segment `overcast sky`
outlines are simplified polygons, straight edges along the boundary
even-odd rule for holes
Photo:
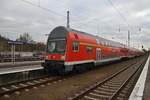
[[[98,35],[104,37],[108,39],[112,39],[126,44],[127,38],[127,33],[129,29],[131,33],[131,46],[137,47],[142,45],[143,43],[146,48],[150,47],[150,0],[39,0],[0,0],[0,34],[14,40],[15,39],[25,32],[30,33],[34,40],[42,42],[46,42],[47,36],[44,35],[47,34],[55,27],[61,25],[66,26],[66,11],[69,10],[70,12],[70,22],[71,28]],[[49,9],[49,11],[40,8],[30,4],[24,1],[32,2],[31,3],[39,6],[43,8]],[[141,28],[141,31],[138,29]],[[119,31],[120,28],[120,33]]]

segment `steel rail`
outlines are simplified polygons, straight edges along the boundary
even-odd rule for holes
[[[17,82],[20,84],[16,84],[17,86],[16,87],[18,88],[12,88],[8,88],[9,87],[9,86],[7,87],[7,84],[6,87],[3,87],[9,89],[8,90],[0,92],[0,97],[4,96],[5,95],[9,95],[16,92],[17,91],[22,91],[23,90],[32,88],[38,86],[43,85],[48,83],[52,83],[60,80],[64,80],[63,79],[62,77],[57,77],[53,78],[50,78],[46,80],[44,80],[42,77],[41,80],[43,80],[45,81],[40,81],[40,79],[35,80],[25,81],[27,82],[21,81],[23,82]],[[22,84],[21,83],[25,85],[23,86],[19,85]],[[10,87],[11,87],[11,83],[10,85],[9,83]],[[37,81],[36,83],[34,82]]]
[[[85,96],[87,94],[88,94],[95,89],[107,82],[112,79],[126,70],[132,66],[138,65],[142,63],[143,63],[144,60],[141,61],[137,63],[135,62],[128,65],[126,65],[128,66],[122,69],[116,73],[112,75],[100,82],[98,82],[92,86],[91,86],[88,88],[87,88],[79,93],[78,95],[78,93],[73,97],[67,98],[70,100],[78,100]],[[114,95],[114,94],[113,93],[113,95]],[[110,97],[111,97],[111,96],[110,95]]]

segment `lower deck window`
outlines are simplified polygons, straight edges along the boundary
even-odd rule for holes
[[[105,59],[105,56],[103,52],[102,55],[102,59]]]
[[[91,53],[93,49],[92,46],[87,46],[86,49],[87,52],[90,53]]]

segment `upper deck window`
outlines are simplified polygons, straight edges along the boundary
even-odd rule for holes
[[[74,40],[72,49],[74,52],[78,52],[79,50],[79,42],[75,41]]]

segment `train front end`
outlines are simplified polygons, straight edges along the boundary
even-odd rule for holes
[[[65,68],[64,64],[66,56],[67,41],[67,37],[68,31],[64,28],[66,27],[55,27],[57,28],[53,29],[48,38],[47,42],[47,46],[46,53],[45,61],[46,62],[42,63],[42,65],[46,71],[51,72],[57,72],[61,73],[65,72]]]

